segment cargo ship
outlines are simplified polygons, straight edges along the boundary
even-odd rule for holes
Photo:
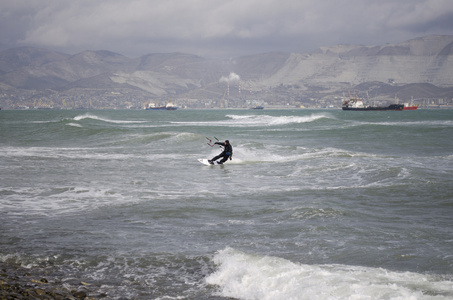
[[[401,104],[392,104],[388,106],[384,107],[378,106],[368,106],[364,105],[364,103],[362,99],[356,97],[354,98],[350,97],[350,99],[343,102],[342,110],[353,111],[402,111],[405,105]]]
[[[403,110],[415,110],[419,107],[418,106],[414,105],[409,105],[409,103],[405,103],[404,106]]]

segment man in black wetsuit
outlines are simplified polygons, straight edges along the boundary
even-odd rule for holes
[[[223,152],[216,156],[210,160],[208,160],[210,164],[214,164],[214,162],[218,159],[222,157],[222,159],[218,162],[216,163],[221,164],[222,164],[229,159],[231,160],[232,159],[233,151],[231,144],[230,145],[229,140],[225,140],[225,142],[218,142],[214,143],[217,144],[223,147],[224,147]]]

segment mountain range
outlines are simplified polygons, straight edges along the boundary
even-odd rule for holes
[[[442,99],[449,102],[453,97],[453,36],[436,35],[417,38],[400,43],[375,46],[355,45],[338,45],[320,48],[308,53],[266,53],[227,59],[212,59],[185,53],[155,53],[132,58],[108,51],[85,51],[72,55],[39,48],[25,47],[13,48],[0,52],[0,106],[8,108],[39,103],[59,107],[69,106],[93,107],[139,107],[147,101],[166,102],[169,98],[181,105],[189,107],[223,106],[240,107],[252,101],[278,105],[314,106],[339,105],[338,98],[349,91],[365,94],[372,99],[392,99],[396,97],[404,101],[412,99]]]

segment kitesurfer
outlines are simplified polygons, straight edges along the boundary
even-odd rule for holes
[[[215,164],[214,163],[217,159],[222,158],[221,160],[216,163],[221,164],[222,164],[229,159],[231,160],[232,159],[233,151],[231,144],[230,145],[229,140],[225,140],[225,142],[215,142],[215,144],[219,145],[224,148],[222,152],[223,153],[221,153],[210,160],[207,161],[211,164]]]

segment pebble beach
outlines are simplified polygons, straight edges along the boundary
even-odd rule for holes
[[[0,300],[13,299],[55,299],[59,300],[74,299],[101,299],[107,295],[96,293],[96,286],[74,279],[66,280],[62,280],[53,276],[48,276],[41,270],[33,268],[29,269],[13,264],[0,263]]]

